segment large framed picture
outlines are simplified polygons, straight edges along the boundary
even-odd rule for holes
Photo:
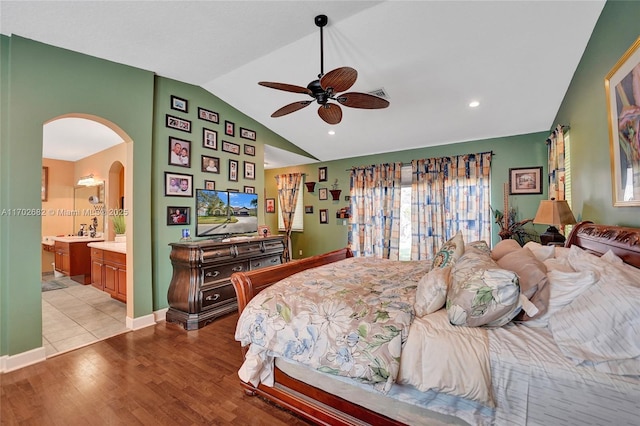
[[[181,174],[177,173],[165,172],[165,196],[193,197],[193,175],[187,174]]]
[[[171,206],[167,208],[167,225],[190,225],[190,207],[178,206]]]
[[[509,168],[509,195],[542,194],[542,166],[538,167],[518,168]]]
[[[169,153],[168,163],[169,165],[185,167],[190,167],[191,165],[190,158],[191,160],[191,142],[181,139],[170,136],[168,144],[168,155]]]
[[[181,131],[191,133],[191,121],[170,115],[166,113],[166,127],[175,129]]]
[[[609,140],[611,164],[613,206],[617,207],[626,206],[640,206],[640,131],[640,112],[640,44],[640,36],[614,66],[605,79],[605,88],[606,92],[609,128]]]

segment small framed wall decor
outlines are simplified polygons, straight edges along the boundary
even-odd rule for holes
[[[191,160],[191,142],[181,139],[170,136],[168,144],[168,156],[169,154],[168,163],[169,165],[185,167],[190,167],[191,165],[190,158]]]
[[[256,141],[256,132],[252,130],[246,129],[241,127],[240,130],[240,137],[246,139],[253,140],[251,141]]]
[[[198,108],[198,118],[207,121],[218,124],[219,122],[219,117],[218,113],[199,107]]]
[[[220,160],[218,157],[214,157],[202,155],[201,158],[201,171],[211,173],[220,173]]]
[[[238,155],[240,154],[240,145],[230,142],[226,141],[222,141],[222,151],[232,153]]]
[[[328,222],[328,209],[321,209],[320,208],[319,213],[320,224],[327,224]]]
[[[326,188],[319,188],[319,200],[327,200],[328,198],[328,189]]]
[[[181,131],[191,133],[191,120],[182,119],[168,114],[166,114],[166,127],[175,129]]]
[[[531,167],[527,168],[509,168],[509,195],[540,194],[542,193],[542,167]]]
[[[214,130],[203,128],[203,147],[211,149],[216,150],[218,149],[217,138],[217,132]]]
[[[225,134],[229,136],[235,136],[235,123],[228,121],[225,120]]]
[[[215,190],[215,181],[211,180],[204,180],[204,188],[207,190]]]
[[[275,213],[275,198],[266,198],[265,203],[265,209],[266,213]]]
[[[188,101],[184,99],[171,95],[171,109],[172,109],[187,113],[188,111]]]
[[[313,205],[309,205],[305,206],[305,214],[312,214],[314,210]]]
[[[244,147],[244,154],[246,155],[253,156],[257,155],[255,153],[255,146],[247,144],[245,144]]]
[[[48,201],[48,167],[44,166],[42,167],[41,186],[41,201]]]
[[[176,206],[167,207],[167,225],[190,225],[190,207]]]
[[[193,197],[193,175],[187,174],[181,174],[177,173],[165,172],[165,196]]]
[[[254,180],[255,178],[255,163],[246,161],[243,162],[244,170],[244,177],[245,179]]]
[[[254,194],[255,192],[255,187],[251,186],[244,186],[243,191],[245,193]]]
[[[228,180],[230,181],[237,182],[238,180],[238,162],[239,161],[230,159],[229,162],[229,171]]]
[[[327,167],[321,167],[317,170],[319,171],[319,175],[318,180],[321,182],[326,181],[328,180],[327,171]]]

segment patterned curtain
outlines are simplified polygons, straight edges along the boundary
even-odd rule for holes
[[[292,173],[274,176],[277,182],[278,195],[280,207],[286,232],[285,247],[283,258],[284,262],[288,262],[291,258],[291,235],[294,215],[295,213],[297,198],[300,191],[302,177],[302,173]]]
[[[564,136],[562,126],[559,124],[546,141],[548,148],[548,168],[549,190],[549,199],[555,198],[557,200],[565,200],[565,153]]]
[[[352,169],[350,179],[351,212],[350,225],[351,232],[349,237],[350,247],[353,252],[354,256],[383,258],[395,260],[399,259],[400,212],[401,182],[402,163],[392,163]]]
[[[412,199],[411,206],[412,228],[412,243],[411,256],[412,260],[431,259],[444,242],[454,236],[457,231],[461,231],[465,242],[484,240],[489,244],[491,236],[490,179],[491,153],[481,153],[457,156],[416,160],[412,161]]]

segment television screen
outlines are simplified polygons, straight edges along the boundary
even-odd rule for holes
[[[258,229],[258,194],[200,189],[196,189],[196,237],[223,237],[228,235],[256,233]]]

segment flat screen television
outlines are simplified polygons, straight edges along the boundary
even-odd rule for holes
[[[257,233],[258,228],[258,195],[254,194],[239,192],[200,189],[196,189],[196,237],[209,237],[215,239],[233,235]]]

